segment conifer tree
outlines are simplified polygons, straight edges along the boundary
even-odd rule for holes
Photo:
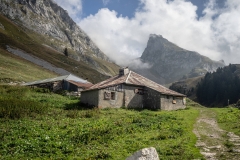
[[[66,47],[64,50],[64,55],[68,57],[68,49]]]

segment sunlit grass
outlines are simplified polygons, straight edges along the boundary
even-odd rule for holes
[[[92,109],[85,109],[79,106],[79,99],[75,98],[58,95],[51,93],[43,93],[45,90],[34,90],[24,87],[1,86],[0,89],[2,99],[8,97],[12,98],[17,94],[16,101],[22,107],[22,102],[30,101],[33,103],[42,104],[42,106],[47,106],[45,112],[36,112],[19,117],[14,118],[6,116],[0,119],[0,158],[5,159],[24,159],[28,158],[33,159],[102,159],[124,159],[136,151],[146,147],[155,147],[159,155],[160,159],[187,159],[202,158],[198,150],[195,146],[196,138],[192,131],[196,118],[200,112],[189,105],[187,110],[171,111],[154,111],[144,110],[140,111],[123,109],[106,109],[100,110],[96,108]],[[31,109],[31,105],[26,107]]]
[[[240,125],[239,121],[240,117],[240,110],[231,106],[228,108],[216,108],[212,109],[217,113],[217,120],[221,128],[228,131],[233,132],[238,135],[240,135]]]
[[[0,48],[0,83],[8,83],[11,81],[16,81],[20,82],[27,81],[32,81],[36,80],[50,78],[55,77],[58,75],[54,73],[44,69],[43,68],[33,64],[16,56],[12,55],[4,50]]]

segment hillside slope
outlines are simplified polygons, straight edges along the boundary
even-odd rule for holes
[[[0,16],[0,24],[4,27],[0,28],[0,48],[6,51],[7,51],[7,46],[11,46],[13,48],[22,50],[31,55],[35,56],[48,62],[52,64],[57,67],[62,68],[68,71],[85,79],[87,79],[92,82],[95,83],[107,78],[108,76],[105,75],[99,72],[94,69],[89,65],[82,62],[81,61],[79,62],[69,57],[67,57],[63,54],[51,48],[41,44],[36,39],[32,38],[32,34],[36,37],[40,37],[41,39],[41,35],[37,34],[26,29],[24,29],[16,25],[5,17],[1,15]],[[4,52],[0,52],[0,54],[5,54]],[[111,64],[114,66],[111,68],[114,68],[115,64]],[[28,35],[31,33],[31,36]]]
[[[84,78],[88,78],[91,82],[97,82],[109,76],[114,75],[118,72],[119,66],[109,61],[108,57],[103,53],[69,16],[68,13],[51,0],[16,0],[0,0],[0,13],[2,14],[0,23],[1,41],[1,47],[5,49],[7,45],[18,48],[30,54],[38,57],[66,70]],[[64,53],[67,49],[67,57]],[[8,17],[8,21],[4,16]]]
[[[57,76],[57,74],[48,70],[42,68],[17,56],[13,55],[10,53],[1,48],[0,49],[0,84],[5,83],[21,83],[24,81],[34,81],[39,79],[43,79],[50,78]]]
[[[140,58],[142,62],[147,63],[152,67],[144,70],[136,70],[150,78],[155,77],[154,81],[161,83],[168,84],[183,78],[190,78],[197,77],[203,75],[207,72],[211,72],[215,71],[218,67],[222,67],[225,65],[223,61],[213,61],[207,57],[203,56],[196,52],[190,51],[183,49],[172,43],[167,40],[160,35],[151,34],[149,38],[147,46]]]
[[[196,92],[196,87],[198,83],[199,82],[200,82],[203,77],[204,79],[204,76],[200,76],[198,77],[190,78],[182,80],[172,83],[170,87],[169,87],[170,89],[186,95],[192,100],[197,101]]]

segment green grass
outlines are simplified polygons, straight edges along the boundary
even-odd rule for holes
[[[46,106],[45,112],[36,112],[15,118],[7,117],[0,118],[0,159],[125,159],[136,151],[146,147],[155,147],[159,155],[160,159],[187,159],[202,158],[198,150],[195,146],[196,138],[192,132],[193,126],[198,115],[199,111],[193,107],[189,106],[187,110],[171,111],[151,111],[147,110],[139,111],[123,109],[111,109],[109,108],[101,110],[97,109],[84,109],[79,106],[79,99],[66,97],[47,92],[47,90],[32,89],[23,87],[0,86],[0,99],[13,98],[20,104],[14,107],[23,106],[19,100],[28,101]],[[27,109],[32,107],[25,106]],[[0,106],[1,109],[5,106]]]
[[[160,159],[187,159],[202,158],[198,150],[195,146],[196,138],[192,131],[195,120],[199,113],[198,109],[188,106],[187,110],[171,111],[152,111],[146,110],[140,111],[121,109],[84,109],[79,106],[79,99],[66,97],[48,92],[47,90],[37,89],[32,89],[24,87],[0,86],[0,102],[7,104],[7,100],[12,99],[17,100],[18,105],[15,106],[20,113],[26,111],[25,105],[28,109],[34,108],[35,104],[40,105],[40,112],[36,109],[30,110],[20,117],[2,116],[0,119],[0,159],[81,159],[124,159],[136,151],[146,147],[155,147],[159,155]],[[9,110],[13,109],[7,105],[0,107]],[[27,107],[25,101],[31,102]]]
[[[30,62],[20,58],[16,56],[11,54],[0,48],[0,83],[8,83],[11,81],[16,81],[20,82],[25,81],[32,81],[41,79],[45,79],[54,77],[58,76],[57,74],[44,69]]]
[[[240,136],[240,125],[239,121],[240,117],[240,110],[236,108],[230,107],[228,108],[216,108],[212,109],[217,113],[217,120],[221,128],[228,131],[233,132],[238,135]]]
[[[57,107],[61,108],[74,105],[79,102],[79,100],[75,98],[73,99],[67,98],[60,95],[53,94],[48,91],[50,90],[44,89],[31,89],[27,87],[14,86],[0,85],[0,118],[20,119],[20,118],[32,116],[36,116],[38,114],[42,115],[48,111],[49,111],[49,108]]]

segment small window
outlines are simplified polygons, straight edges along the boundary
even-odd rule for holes
[[[116,92],[111,92],[108,91],[104,92],[104,99],[107,100],[115,100],[116,96]]]
[[[111,92],[104,92],[104,98],[105,100],[109,100],[111,97]]]
[[[111,92],[111,100],[115,100],[115,92]]]

